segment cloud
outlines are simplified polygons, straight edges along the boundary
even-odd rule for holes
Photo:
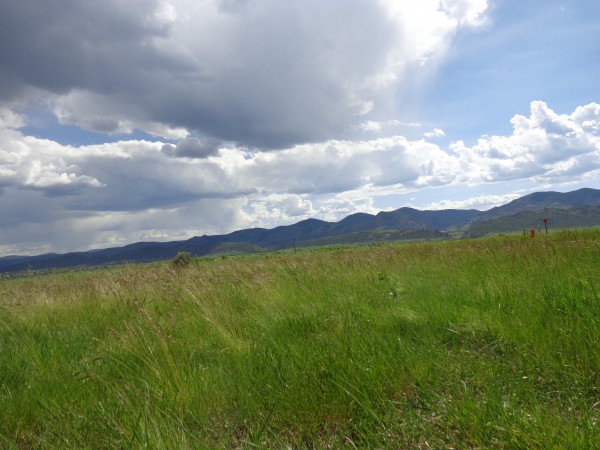
[[[434,143],[395,136],[366,140],[331,140],[320,143],[297,145],[276,151],[252,151],[208,139],[184,138],[176,145],[161,142],[129,141],[74,147],[25,135],[9,127],[0,128],[0,186],[18,189],[37,189],[47,196],[69,194],[69,207],[77,210],[118,211],[174,206],[196,199],[237,198],[247,196],[261,196],[271,203],[275,202],[273,195],[319,195],[333,195],[348,191],[391,186],[402,189],[529,179],[565,181],[568,177],[583,176],[600,168],[600,106],[594,103],[578,108],[571,114],[555,114],[544,102],[532,102],[530,117],[517,115],[512,119],[513,133],[508,136],[482,137],[471,147],[459,140],[446,149]],[[289,206],[287,214],[293,215]]]
[[[218,154],[220,148],[223,144],[222,142],[212,139],[206,139],[186,138],[179,141],[176,146],[171,144],[166,144],[162,147],[161,151],[167,155],[178,157],[201,158],[206,158],[210,156],[214,156]]]
[[[423,136],[428,139],[433,139],[445,136],[445,132],[442,129],[438,128],[434,128],[433,130],[426,132],[425,132]]]
[[[320,206],[318,212],[318,216],[323,220],[331,221],[333,222],[338,221],[352,214],[361,212],[376,215],[381,210],[374,207],[372,198],[367,197],[363,194],[362,196],[357,196],[360,198],[348,198],[348,196],[342,195],[335,195],[328,199],[323,201]]]
[[[55,198],[51,203],[38,192],[20,192],[13,192],[10,200],[6,198],[2,200],[4,212],[18,218],[18,220],[11,220],[3,214],[0,220],[0,227],[2,239],[0,243],[0,254],[39,254],[49,252],[63,252],[125,245],[129,243],[143,241],[162,241],[188,238],[195,235],[227,233],[250,225],[242,210],[246,202],[243,198],[233,199],[209,199],[192,201],[179,207],[163,208],[151,208],[135,211],[120,211],[86,212],[72,211],[65,207],[61,198]]]
[[[24,115],[16,113],[8,107],[4,107],[0,106],[0,129],[17,129],[25,126],[26,122],[26,118]]]
[[[0,129],[0,188],[12,187],[41,190],[48,195],[64,194],[80,192],[84,188],[98,188],[104,185],[95,178],[82,173],[81,169],[75,162],[76,149],[65,147],[52,141],[37,139],[23,136],[17,131],[8,128]]]
[[[0,0],[0,99],[23,105],[34,99],[43,98],[62,123],[110,134],[129,133],[136,129],[169,139],[183,139],[190,134],[265,149],[277,149],[344,136],[353,125],[364,121],[366,114],[389,110],[396,90],[409,88],[410,79],[442,56],[457,29],[478,27],[485,18],[487,0],[444,1],[426,0],[408,5],[390,0],[355,0],[350,8],[346,0],[319,1],[315,0],[209,0],[202,2],[187,0],[149,0],[90,2],[58,0],[52,2]]]
[[[503,181],[530,178],[541,181],[551,179],[556,182],[565,182],[568,177],[583,176],[588,172],[596,170],[600,162],[600,135],[597,130],[600,119],[600,105],[593,103],[579,107],[571,114],[557,114],[541,101],[533,101],[531,105],[530,116],[517,115],[512,118],[513,132],[511,136],[496,136],[480,138],[474,146],[468,147],[461,141],[454,143],[450,148],[458,155],[460,164],[467,171],[458,179],[473,184],[491,181]]]
[[[292,194],[270,194],[255,200],[249,201],[244,210],[248,222],[253,224],[254,226],[270,228],[279,225],[294,223],[307,218],[315,216],[317,212],[313,207],[312,202],[303,196]]]
[[[466,199],[458,200],[450,200],[446,199],[430,203],[423,209],[431,210],[454,209],[468,209],[487,210],[497,206],[503,205],[522,196],[524,194],[514,193],[509,194],[495,195],[480,195]]]
[[[104,95],[80,90],[74,90],[66,94],[56,97],[51,102],[53,112],[61,125],[75,125],[81,128],[109,135],[118,134],[132,134],[136,129],[143,130],[152,135],[163,138],[176,140],[185,138],[190,134],[185,128],[171,125],[148,118],[147,113],[140,113],[137,105],[133,102],[124,104],[119,96]]]
[[[73,0],[59,0],[51,2],[41,2],[33,0],[14,2],[3,0],[1,4],[2,12],[0,22],[0,48],[3,64],[1,73],[2,99],[21,95],[29,86],[60,94],[79,88],[111,94],[135,89],[135,79],[148,71],[155,71],[170,60],[166,55],[157,53],[155,46],[149,45],[154,39],[167,38],[171,24],[168,19],[166,3],[155,0],[136,0],[125,3],[115,0],[98,3]]]
[[[380,121],[368,120],[357,125],[356,130],[366,133],[378,133],[386,132],[390,133],[390,130],[394,130],[394,134],[405,132],[408,130],[420,128],[422,125],[416,122],[405,122],[395,119],[390,119],[392,120]]]

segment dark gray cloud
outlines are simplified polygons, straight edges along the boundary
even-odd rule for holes
[[[231,13],[238,13],[242,11],[248,4],[249,0],[217,0],[217,5],[220,11],[230,12]]]
[[[150,208],[127,212],[119,211],[81,211],[69,209],[65,198],[48,198],[38,191],[10,190],[10,199],[2,198],[3,213],[0,217],[0,255],[17,254],[38,254],[51,251],[63,252],[122,245],[143,240],[163,240],[184,239],[194,235],[215,234],[242,228],[246,225],[241,209],[246,202],[239,199],[201,199],[190,201],[183,205],[166,208]]]
[[[177,145],[167,144],[163,145],[161,151],[169,156],[195,158],[206,158],[210,156],[214,156],[218,154],[220,148],[223,144],[223,142],[213,139],[184,138],[177,143]]]
[[[365,112],[385,109],[409,66],[416,67],[433,54],[431,47],[442,46],[440,37],[451,34],[459,13],[469,17],[486,9],[478,0],[463,1],[460,11],[443,12],[431,1],[432,26],[417,28],[413,37],[411,15],[397,14],[398,7],[392,1],[348,0],[214,0],[203,2],[184,0],[145,0],[92,2],[76,0],[0,0],[0,96],[5,101],[24,101],[34,95],[50,94],[49,101],[62,122],[105,133],[129,132],[136,128],[158,135],[173,137],[173,129],[185,129],[194,134],[258,148],[283,148],[297,143],[323,141],[344,134]],[[425,47],[419,42],[430,42],[430,34],[436,34],[436,39]]]
[[[154,39],[167,36],[170,24],[160,16],[160,4],[158,0],[136,0],[124,2],[113,0],[98,2],[71,0],[21,0],[17,1],[1,0],[0,5],[0,58],[1,62],[0,85],[4,87],[3,98],[8,94],[17,95],[29,86],[57,93],[65,93],[75,89],[87,89],[105,94],[135,91],[145,71],[155,71],[173,61],[164,54],[158,54],[155,47],[148,45]]]

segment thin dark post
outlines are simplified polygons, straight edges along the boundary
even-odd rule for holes
[[[545,218],[543,220],[545,227],[546,234],[548,234],[548,229],[547,224],[548,220],[549,219]]]

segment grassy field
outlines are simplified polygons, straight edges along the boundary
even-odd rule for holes
[[[525,448],[597,448],[600,434],[600,230],[558,233],[534,239],[512,236],[474,240],[315,250],[276,254],[193,260],[189,266],[176,268],[168,263],[0,279],[0,447],[16,448]]]

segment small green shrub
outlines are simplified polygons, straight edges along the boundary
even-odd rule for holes
[[[176,256],[173,258],[171,262],[174,267],[186,267],[190,265],[192,260],[192,256],[189,252],[185,252],[181,251],[183,252],[178,252]]]
[[[399,282],[393,279],[385,272],[378,272],[378,280],[383,283],[387,284],[388,292],[390,296],[395,299],[400,297],[404,293],[404,289],[402,287]]]

